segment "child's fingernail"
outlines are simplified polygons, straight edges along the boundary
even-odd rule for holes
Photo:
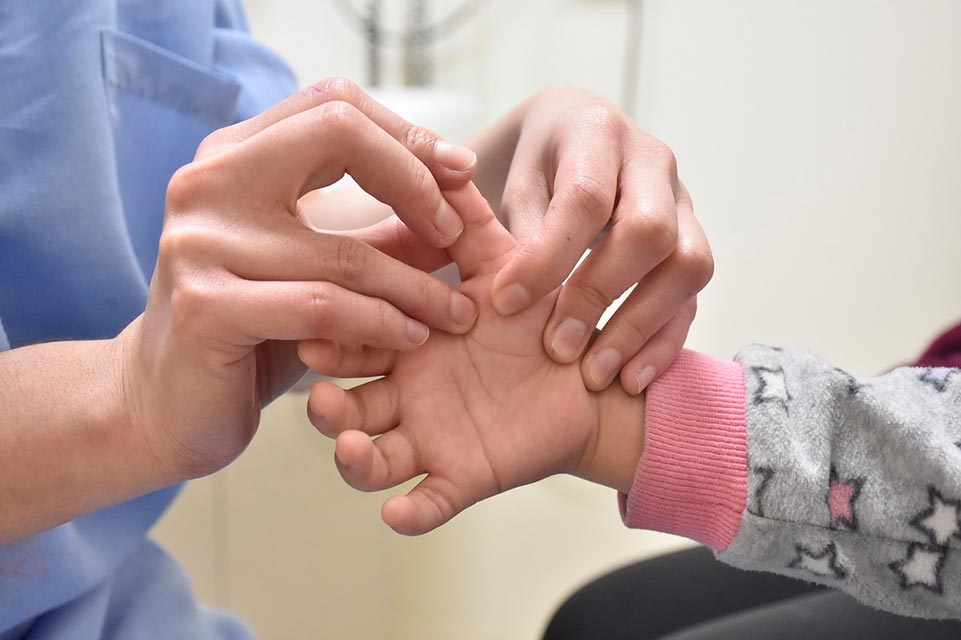
[[[442,199],[435,218],[435,226],[438,232],[443,236],[448,239],[456,238],[460,235],[464,228],[463,222],[448,202]]]
[[[621,364],[622,358],[620,353],[615,349],[609,347],[602,349],[592,356],[589,365],[589,376],[595,386],[600,387],[606,386],[616,373]]]
[[[464,295],[459,293],[452,296],[451,307],[451,316],[455,323],[464,326],[472,326],[477,316],[477,310],[475,305],[471,299]]]
[[[425,343],[429,336],[429,330],[427,326],[415,320],[408,318],[407,321],[407,338],[415,345],[419,346]]]
[[[476,154],[469,148],[451,143],[444,140],[439,140],[435,145],[435,155],[438,161],[450,169],[460,172],[468,171],[476,164],[477,158]]]
[[[571,361],[577,358],[581,348],[586,331],[586,326],[582,321],[572,318],[567,318],[558,324],[553,333],[551,343],[556,355],[564,360]]]
[[[507,286],[498,291],[494,297],[493,304],[498,313],[502,315],[510,315],[528,306],[531,300],[531,294],[523,285],[516,283]]]
[[[647,365],[637,372],[636,378],[638,385],[637,393],[639,393],[645,389],[653,380],[657,373],[657,369],[652,365]]]

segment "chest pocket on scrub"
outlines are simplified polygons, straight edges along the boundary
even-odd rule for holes
[[[177,168],[191,161],[198,145],[208,133],[233,122],[241,87],[237,80],[139,38],[113,30],[104,30],[101,37],[105,93],[113,137],[118,183],[128,229],[138,261],[148,280],[157,257],[157,245],[162,225],[167,182]]]

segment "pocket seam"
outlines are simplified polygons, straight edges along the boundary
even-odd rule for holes
[[[193,61],[134,36],[110,29],[103,29],[101,34],[102,68],[105,82],[144,98],[210,121],[218,126],[233,120],[242,86],[237,80],[219,71],[204,67]]]

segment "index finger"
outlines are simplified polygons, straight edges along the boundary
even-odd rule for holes
[[[476,154],[468,148],[448,142],[429,129],[415,125],[383,106],[352,81],[344,78],[330,78],[309,86],[290,96],[257,116],[225,128],[211,135],[210,144],[213,149],[223,144],[241,142],[288,118],[330,102],[347,102],[389,135],[402,144],[428,168],[440,187],[444,189],[456,188],[471,180],[476,170]]]

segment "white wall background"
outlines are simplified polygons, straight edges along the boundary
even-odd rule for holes
[[[961,37],[961,2],[937,0],[648,0],[644,1],[636,116],[639,124],[671,145],[716,254],[717,274],[704,295],[689,346],[726,357],[748,342],[801,345],[861,374],[911,358],[935,332],[961,315],[956,256],[961,233]],[[331,463],[332,448],[303,418],[303,397],[289,396],[270,408],[251,450],[225,472],[192,485],[157,530],[159,536],[187,564],[204,599],[238,610],[266,638],[536,638],[553,607],[578,584],[604,570],[678,544],[664,537],[626,531],[619,525],[612,493],[562,477],[484,503],[434,534],[413,540],[397,537],[378,522],[380,495],[358,495],[341,485]],[[479,18],[437,47],[439,85],[459,90],[475,101],[478,128],[544,85],[576,84],[621,102],[626,5],[619,0],[477,0]],[[254,33],[287,57],[305,83],[335,74],[364,79],[363,43],[326,1],[248,0]],[[444,14],[456,2],[434,0],[435,12]]]

